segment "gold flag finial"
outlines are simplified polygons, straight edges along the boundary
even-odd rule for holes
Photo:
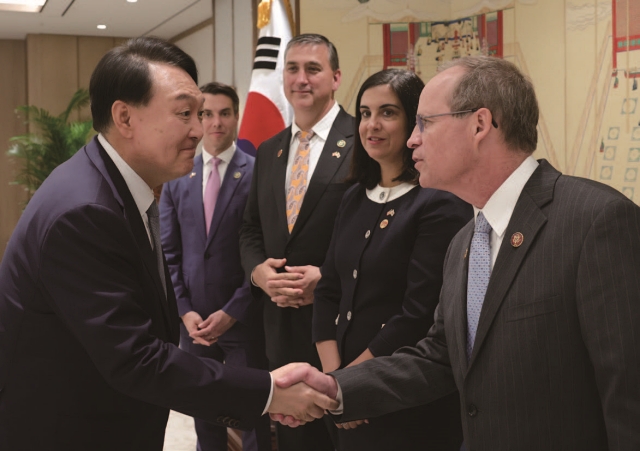
[[[270,20],[271,0],[262,0],[258,6],[258,19],[257,24],[258,30],[269,24]]]

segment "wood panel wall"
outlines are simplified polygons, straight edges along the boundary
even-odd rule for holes
[[[9,147],[9,138],[27,132],[23,121],[16,116],[15,111],[16,106],[26,104],[26,45],[24,40],[0,40],[0,259],[1,259],[10,236],[18,220],[22,210],[22,204],[26,199],[26,193],[22,187],[8,184],[14,178],[15,166],[6,153]]]
[[[15,175],[15,166],[5,153],[9,147],[8,138],[26,132],[23,120],[16,117],[15,108],[20,105],[31,104],[48,110],[53,114],[58,114],[64,110],[74,92],[81,87],[88,88],[91,74],[99,59],[110,49],[124,42],[123,38],[52,35],[41,34],[27,36],[26,40],[0,40],[0,260],[4,252],[7,242],[19,218],[26,195],[21,187],[8,185]],[[90,112],[88,106],[78,115],[73,114],[72,119],[90,119]]]

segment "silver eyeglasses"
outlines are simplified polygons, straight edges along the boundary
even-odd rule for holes
[[[421,134],[424,132],[424,126],[426,120],[431,118],[450,115],[454,115],[472,113],[477,111],[481,108],[475,108],[461,111],[452,112],[423,116],[418,113],[416,116],[416,123]],[[499,128],[497,122],[492,117],[492,124],[495,128]]]

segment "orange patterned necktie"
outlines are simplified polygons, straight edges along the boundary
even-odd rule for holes
[[[295,155],[291,172],[291,181],[287,189],[286,204],[286,211],[288,228],[291,233],[299,213],[307,187],[307,176],[309,168],[310,142],[314,132],[298,131],[299,140],[299,144]]]

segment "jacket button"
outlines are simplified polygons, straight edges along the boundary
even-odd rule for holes
[[[365,234],[365,239],[368,239],[370,235],[370,230],[367,230]]]
[[[289,249],[285,249],[285,255],[291,255],[291,250]]]
[[[478,411],[477,407],[473,404],[469,404],[468,406],[468,410],[467,412],[470,417],[474,417],[477,415]]]
[[[352,315],[351,311],[348,311],[347,314],[347,320],[350,321],[352,317]]]
[[[358,272],[355,268],[353,271],[353,278],[356,279],[358,274]]]

